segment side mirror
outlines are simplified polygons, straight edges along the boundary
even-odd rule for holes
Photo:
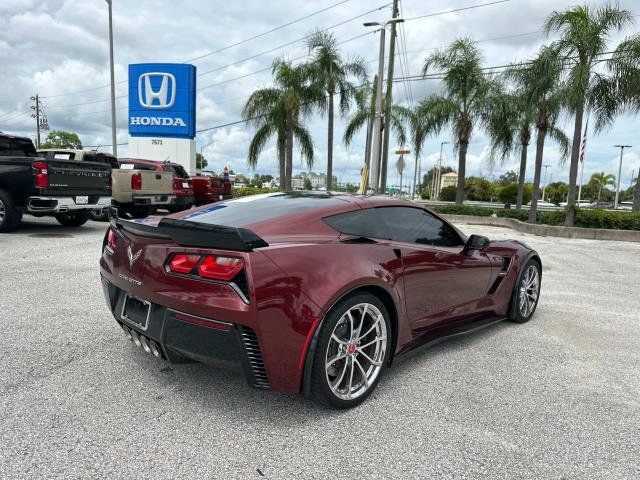
[[[473,234],[468,239],[464,249],[465,253],[467,253],[473,250],[482,250],[490,245],[490,241],[487,237]]]

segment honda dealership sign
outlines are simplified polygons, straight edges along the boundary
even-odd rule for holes
[[[196,71],[194,65],[157,63],[158,64],[129,64],[129,134],[133,137],[195,138],[195,115]]]

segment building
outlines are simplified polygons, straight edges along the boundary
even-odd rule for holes
[[[451,187],[449,186],[457,187],[458,177],[457,173],[452,172],[442,174],[440,180],[440,184],[436,196],[438,198],[442,189],[446,187]]]

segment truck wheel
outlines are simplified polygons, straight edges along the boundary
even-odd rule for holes
[[[129,215],[135,219],[144,218],[152,214],[153,207],[149,206],[133,206],[128,209]]]
[[[11,198],[8,193],[3,190],[0,190],[0,232],[8,232],[16,229],[20,224],[22,215],[20,211],[16,209]]]
[[[79,227],[85,224],[89,219],[89,213],[86,209],[77,211],[55,215],[56,220],[61,224],[66,227]]]
[[[107,210],[103,209],[92,209],[89,214],[91,220],[103,222],[108,221],[108,214]]]

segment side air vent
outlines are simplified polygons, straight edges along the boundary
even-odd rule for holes
[[[502,261],[503,259],[501,270],[498,274],[496,278],[488,291],[488,295],[492,295],[496,292],[506,275],[508,271],[511,261],[511,257],[502,257]]]
[[[250,368],[252,372],[254,381],[253,387],[268,389],[270,386],[267,375],[257,337],[254,331],[250,327],[240,326],[240,334]]]

